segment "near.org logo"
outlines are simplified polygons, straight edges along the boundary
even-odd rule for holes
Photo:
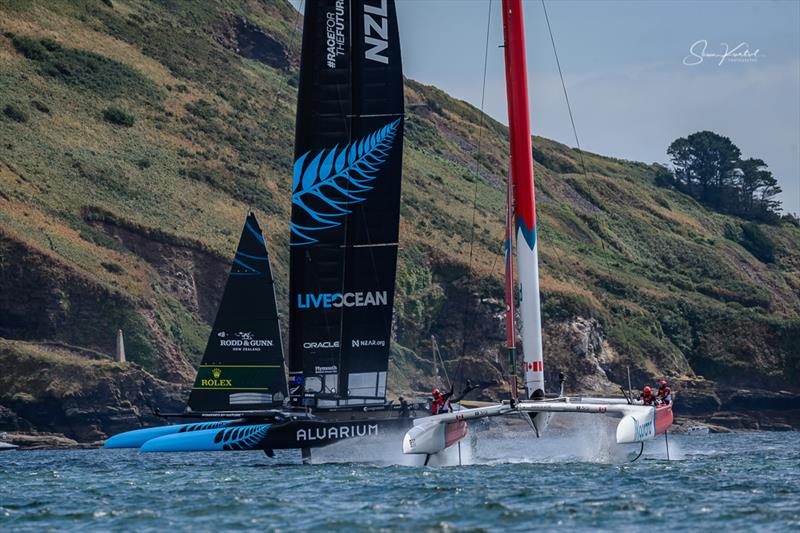
[[[387,291],[369,291],[371,292],[328,293],[312,294],[310,293],[297,295],[297,307],[301,309],[322,308],[360,307],[375,306],[384,306],[388,304],[388,295]]]
[[[377,346],[382,347],[386,345],[385,340],[377,340],[373,339],[367,340],[357,340],[353,339],[351,342],[351,346],[354,348],[367,347],[373,347]]]

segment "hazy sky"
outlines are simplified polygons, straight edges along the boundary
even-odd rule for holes
[[[597,153],[646,162],[667,162],[666,148],[673,139],[707,128],[730,137],[741,149],[744,157],[762,157],[782,184],[784,209],[800,214],[800,0],[734,1],[730,0],[674,1],[548,0],[547,5],[582,147]],[[405,76],[440,87],[454,96],[480,107],[485,37],[490,0],[397,0]],[[575,146],[541,2],[531,0],[524,3],[533,133]],[[500,14],[500,0],[492,0],[485,112],[506,123],[506,107]],[[707,41],[706,54],[720,54],[726,49],[748,50],[756,56],[747,61],[706,57],[696,66],[702,51],[702,40]]]

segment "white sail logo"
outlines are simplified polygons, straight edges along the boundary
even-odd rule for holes
[[[323,427],[319,427],[306,429],[298,429],[296,433],[296,441],[307,441],[322,440],[374,436],[378,435],[378,424],[357,424],[359,425]]]
[[[225,331],[219,331],[217,335],[220,347],[231,348],[235,351],[260,351],[260,348],[274,347],[274,341],[270,339],[257,339],[252,332],[237,332],[232,335],[239,338],[228,338],[229,334]]]
[[[297,307],[301,309],[318,308],[329,308],[379,306],[384,306],[388,304],[388,295],[387,291],[374,291],[370,292],[362,292],[307,294],[297,294]]]
[[[367,340],[360,340],[353,339],[351,342],[351,346],[354,348],[377,346],[381,347],[385,346],[386,342],[385,340],[377,340],[373,339]]]
[[[326,349],[339,348],[340,346],[339,341],[325,341],[321,342],[304,342],[303,347],[306,349]]]
[[[636,441],[641,441],[646,440],[655,436],[655,426],[654,417],[651,417],[648,421],[640,424],[634,417],[635,429],[635,437]]]
[[[380,7],[364,4],[364,32],[365,54],[366,59],[384,64],[389,64],[388,56],[381,54],[388,49],[388,16],[387,0],[380,0]]]
[[[335,6],[335,10],[327,13],[326,18],[326,33],[325,31],[327,52],[326,60],[328,68],[336,68],[336,63],[337,57],[344,55],[345,40],[344,25],[344,0],[337,0]]]

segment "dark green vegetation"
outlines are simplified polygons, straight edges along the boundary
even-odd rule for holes
[[[19,106],[12,103],[13,104],[8,104],[3,108],[3,112],[6,117],[17,122],[23,123],[28,121],[29,117],[27,112]]]
[[[78,354],[112,354],[116,329],[125,330],[128,359],[161,377],[186,382],[201,354],[247,207],[255,208],[269,241],[281,310],[285,317],[291,171],[298,48],[297,16],[287,2],[154,2],[143,0],[29,2],[18,0],[0,6],[0,105],[6,106],[0,129],[0,338],[38,343],[25,357],[37,357],[54,346]],[[731,384],[795,388],[800,370],[800,228],[789,223],[766,225],[709,210],[689,195],[658,186],[659,167],[585,153],[588,176],[583,175],[576,150],[536,136],[534,143],[547,358],[560,362],[576,357],[562,333],[579,317],[593,319],[605,341],[605,368],[619,383],[626,363],[643,374],[701,375]],[[465,297],[467,304],[466,372],[499,384],[502,371],[494,361],[502,343],[501,284],[507,130],[487,117],[478,153],[479,111],[433,88],[409,80],[404,183],[392,384],[397,391],[429,386],[430,335],[437,335],[444,357],[454,362],[461,353]],[[478,193],[472,277],[468,273],[473,197]],[[242,30],[260,53],[237,55]],[[4,362],[4,379],[31,369]]]
[[[82,50],[65,47],[49,38],[36,39],[7,32],[5,36],[10,38],[12,43],[18,52],[37,64],[39,73],[58,81],[106,98],[141,95],[152,98],[158,96],[158,91],[154,83],[130,66],[98,54]]]
[[[775,223],[780,221],[781,203],[773,198],[782,191],[764,160],[752,158],[741,160],[741,150],[728,138],[710,131],[701,131],[676,140],[669,146],[667,151],[675,167],[675,172],[660,168],[658,182],[674,187],[707,205],[720,211],[737,215],[746,218]]]
[[[107,122],[118,125],[128,127],[134,126],[135,118],[131,114],[117,107],[110,107],[103,110],[103,117]]]

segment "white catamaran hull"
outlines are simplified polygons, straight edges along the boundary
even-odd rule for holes
[[[445,438],[448,426],[460,422],[477,419],[519,413],[577,413],[600,414],[621,419],[616,428],[616,440],[618,444],[627,444],[647,441],[664,432],[672,422],[671,406],[656,407],[629,403],[621,399],[585,398],[560,398],[552,401],[521,401],[513,407],[506,403],[432,416],[416,421],[414,426],[404,435],[403,450],[405,454],[435,454],[456,443]]]

